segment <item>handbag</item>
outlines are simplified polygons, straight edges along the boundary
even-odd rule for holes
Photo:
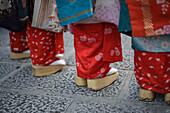
[[[57,12],[57,8],[56,1],[54,0],[36,0],[34,6],[33,18],[32,23],[32,27],[37,27],[35,28],[43,29],[49,31],[56,32],[58,33],[62,31],[64,27],[62,26],[60,26],[60,24]]]
[[[32,21],[33,12],[34,0],[17,0],[18,10],[18,16],[20,21]]]
[[[0,27],[2,27],[9,30],[13,32],[20,32],[26,28],[26,23],[24,22],[19,21],[18,15],[17,2],[16,0],[0,0],[1,1],[0,4]]]
[[[98,20],[104,21],[105,22],[114,23],[116,25],[120,24],[119,23],[120,4],[120,0],[96,0],[95,9],[94,8],[94,13],[93,17]]]

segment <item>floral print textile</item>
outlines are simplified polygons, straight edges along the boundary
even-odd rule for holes
[[[114,24],[108,23],[99,23],[97,24],[81,24],[73,25],[74,37],[74,43],[76,58],[77,75],[82,78],[89,79],[98,78],[100,77],[101,78],[105,76],[110,69],[109,65],[113,62],[122,61],[122,53],[121,42],[120,33],[118,33],[118,29],[117,28]]]
[[[95,9],[94,8],[94,13],[93,17],[97,19],[98,20],[105,21],[103,22],[115,23],[113,24],[118,25],[119,21],[120,7],[120,0],[96,0]]]

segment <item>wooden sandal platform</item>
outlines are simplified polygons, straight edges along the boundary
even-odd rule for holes
[[[16,53],[11,51],[10,54],[10,58],[13,59],[19,59],[30,58],[30,54],[26,53]]]
[[[140,88],[139,91],[139,99],[145,101],[153,101],[155,97],[155,93],[151,91],[147,90],[143,88]]]
[[[165,94],[164,99],[167,104],[170,104],[170,93],[166,93],[168,94]]]
[[[115,81],[119,74],[117,71],[116,73],[115,73],[111,75],[105,76],[104,78],[90,79],[87,80],[88,88],[91,90],[97,90],[95,91],[100,90],[105,87],[110,85],[111,84]]]
[[[88,86],[87,85],[87,79],[81,78],[76,75],[75,78],[75,84],[80,87]]]
[[[42,66],[38,66],[32,65],[33,73],[35,76],[40,77],[52,74],[57,72],[67,64],[63,65],[56,65]]]

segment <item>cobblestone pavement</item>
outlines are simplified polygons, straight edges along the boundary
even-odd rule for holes
[[[107,87],[99,91],[91,91],[86,87],[77,87],[74,83],[74,75],[76,75],[75,58],[74,54],[73,41],[73,36],[69,33],[64,33],[65,47],[65,59],[68,65],[59,72],[45,77],[37,77],[33,76],[31,66],[30,59],[16,60],[12,60],[8,57],[10,52],[8,31],[0,28],[0,113],[11,113],[23,113],[27,112],[32,113],[80,113],[170,113],[170,107],[163,100],[163,95],[157,94],[156,99],[152,102],[143,102],[138,99],[138,93],[139,87],[137,84],[133,75],[133,51],[131,48],[131,42],[130,37],[122,36],[123,53],[124,57],[124,61],[112,64],[110,65],[119,69],[120,75],[114,83]]]

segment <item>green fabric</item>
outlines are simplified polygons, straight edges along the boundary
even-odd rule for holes
[[[170,52],[170,35],[159,35],[161,36],[157,36],[143,37],[133,37],[132,40],[132,48],[136,50],[151,52],[157,52],[155,53],[162,52]]]
[[[127,5],[125,4],[126,0],[121,0],[121,1],[120,16],[118,30],[120,32],[131,32],[132,31],[131,26],[129,13]]]

